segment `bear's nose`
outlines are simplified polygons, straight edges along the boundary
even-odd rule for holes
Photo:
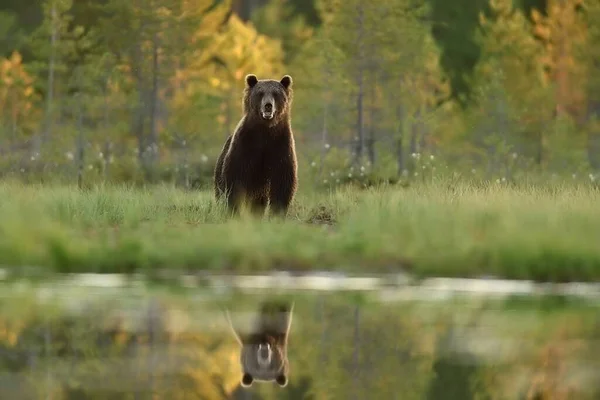
[[[266,103],[264,107],[265,107],[265,111],[272,111],[273,105],[270,103]]]

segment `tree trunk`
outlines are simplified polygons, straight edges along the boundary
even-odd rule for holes
[[[104,88],[103,120],[103,124],[105,135],[105,141],[103,155],[103,178],[106,183],[108,178],[110,158],[111,154],[111,144],[109,132],[109,111],[108,88],[108,83],[109,79],[106,76],[104,84]]]
[[[364,58],[364,7],[363,0],[358,2],[357,13],[357,29],[358,33],[357,40],[358,55],[357,64],[358,68],[357,75],[357,85],[358,91],[356,100],[357,114],[357,128],[356,146],[353,165],[358,165],[362,160],[365,145],[364,124]]]
[[[77,161],[78,159],[77,180],[78,188],[83,188],[83,174],[84,166],[85,146],[83,128],[83,112],[82,101],[80,98],[78,102],[77,129]]]
[[[319,169],[319,173],[317,179],[323,179],[323,175],[324,160],[327,153],[328,128],[329,106],[329,102],[326,97],[325,101],[323,113],[323,122],[321,142],[320,156]]]
[[[367,148],[368,158],[372,168],[375,164],[375,151],[374,147],[375,139],[376,122],[377,120],[376,97],[377,75],[373,66],[371,89],[371,102],[370,113],[369,136],[367,142]]]
[[[146,95],[144,84],[144,77],[142,69],[143,59],[141,45],[138,41],[134,47],[132,57],[134,66],[133,70],[137,88],[138,102],[133,116],[132,127],[132,132],[138,140],[138,160],[143,169],[144,163],[144,157],[146,150],[145,125],[145,116],[146,110],[145,103]]]
[[[592,122],[591,126],[588,127],[587,132],[587,155],[590,166],[594,171],[600,171],[600,133],[598,125],[600,116],[600,103],[591,101],[588,107],[588,122]],[[593,118],[593,122],[589,120]]]
[[[158,154],[158,140],[157,123],[158,101],[158,84],[159,86],[158,78],[159,74],[158,55],[159,46],[157,33],[154,33],[152,42],[153,46],[152,59],[152,86],[150,100],[150,126],[147,146],[148,150],[145,169],[146,177],[149,182],[153,182],[155,177],[154,170]]]
[[[411,125],[411,129],[409,143],[409,152],[411,156],[410,161],[410,172],[415,174],[416,170],[416,161],[413,155],[419,155],[418,142],[421,126],[420,127],[421,121],[421,114],[419,110],[415,115]]]
[[[32,141],[33,145],[33,153],[35,157],[40,153],[42,141],[46,140],[49,135],[52,128],[54,89],[56,58],[56,49],[59,38],[59,32],[57,26],[58,15],[55,3],[53,3],[51,11],[51,20],[50,57],[48,61],[48,75],[47,82],[46,105],[42,127],[41,137],[36,138]]]

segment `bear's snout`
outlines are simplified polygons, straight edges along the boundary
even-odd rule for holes
[[[276,108],[275,109],[274,98],[271,96],[266,95],[262,100],[261,105],[261,115],[264,119],[269,120],[273,119],[275,114]]]

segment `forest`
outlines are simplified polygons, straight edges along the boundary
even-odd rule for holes
[[[438,174],[461,174],[472,178],[513,182],[524,174],[594,182],[600,168],[600,92],[597,72],[600,64],[600,6],[596,0],[485,0],[448,2],[440,0],[381,0],[373,4],[364,0],[234,0],[105,0],[89,1],[49,0],[30,3],[7,1],[0,8],[0,140],[2,176],[27,182],[56,181],[92,185],[98,182],[148,183],[162,181],[189,188],[210,187],[213,166],[222,144],[241,116],[241,96],[244,74],[253,73],[262,78],[277,78],[287,73],[294,78],[293,126],[298,146],[301,176],[306,187],[329,187],[355,183],[364,185],[420,179],[434,167]]]

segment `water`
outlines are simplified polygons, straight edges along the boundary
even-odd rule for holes
[[[396,290],[348,290],[341,292],[301,289],[249,289],[242,292],[225,288],[189,288],[135,284],[125,287],[95,287],[56,282],[39,283],[5,282],[0,288],[0,399],[353,399],[461,399],[600,399],[600,302],[590,299],[560,296],[450,297],[432,296],[432,291],[413,290],[411,297]],[[228,309],[237,328],[247,326],[265,300],[294,301],[288,352],[290,366],[289,383],[284,389],[273,383],[256,382],[249,388],[240,388],[239,347],[222,310]]]

